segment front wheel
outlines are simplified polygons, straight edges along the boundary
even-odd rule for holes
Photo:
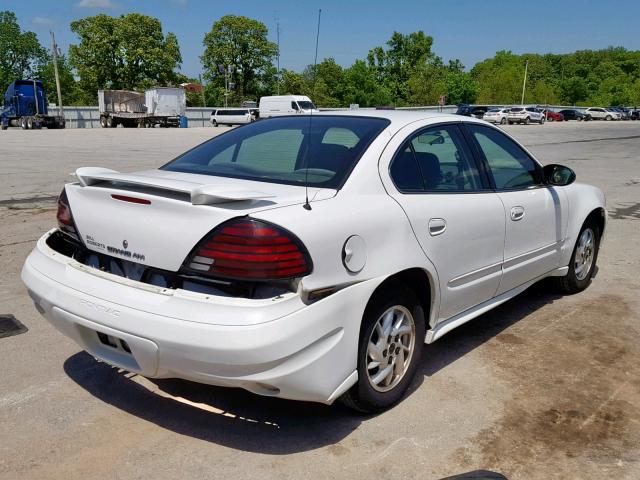
[[[529,125],[530,122],[530,118],[528,117],[526,117],[524,121],[525,126],[526,125]]]
[[[397,403],[403,396],[415,375],[424,345],[425,331],[425,316],[417,295],[405,287],[399,286],[390,288],[372,299],[365,312],[361,327],[357,358],[358,382],[340,399],[349,407],[362,412],[368,413],[385,410]]]
[[[580,292],[587,288],[591,281],[596,264],[599,249],[600,239],[600,232],[594,221],[587,221],[583,226],[578,236],[572,255],[567,276],[556,278],[557,286],[562,293],[568,294],[572,294]]]
[[[212,123],[213,125],[213,127],[218,127],[218,125],[219,125],[217,121],[214,120]]]
[[[607,121],[611,121],[612,119],[611,115],[607,115],[605,119]]]
[[[541,117],[540,122],[541,125],[545,123],[545,117]]]

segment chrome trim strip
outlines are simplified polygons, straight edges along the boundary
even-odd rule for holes
[[[560,247],[562,241],[560,240],[548,245],[525,253],[506,259],[503,263],[503,270],[505,270],[536,257],[542,256],[547,253],[549,253],[556,249]]]
[[[448,282],[448,287],[455,288],[465,284],[500,271],[501,271],[502,267],[502,261],[497,263],[493,264],[459,276],[452,279]]]

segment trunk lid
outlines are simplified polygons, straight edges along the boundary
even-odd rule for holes
[[[197,243],[216,226],[234,217],[241,217],[259,211],[305,203],[305,187],[194,174],[152,170],[127,174],[105,169],[85,168],[77,171],[78,184],[67,184],[66,191],[78,234],[88,249],[115,257],[166,270],[177,271]],[[338,191],[330,189],[309,188],[309,201],[317,201],[333,197]]]

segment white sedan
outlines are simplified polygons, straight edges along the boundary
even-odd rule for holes
[[[510,109],[508,108],[495,108],[488,110],[484,115],[482,119],[488,122],[498,124],[505,125],[508,120],[508,116]]]
[[[176,377],[209,384],[243,388],[258,394],[330,404],[339,398],[360,411],[378,411],[399,402],[419,367],[424,343],[434,342],[449,331],[513,297],[544,277],[554,277],[560,290],[573,294],[586,288],[591,281],[606,220],[603,194],[595,187],[574,182],[574,171],[559,165],[543,165],[506,133],[481,120],[428,112],[352,111],[275,118],[242,126],[211,139],[156,170],[128,173],[92,167],[76,170],[77,182],[65,185],[58,202],[58,226],[44,235],[26,261],[21,275],[38,312],[93,356],[129,371],[155,378]]]

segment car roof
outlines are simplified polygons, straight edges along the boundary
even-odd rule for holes
[[[331,115],[377,118],[385,119],[390,121],[389,129],[394,132],[408,125],[419,121],[430,120],[434,123],[447,122],[459,122],[476,123],[486,125],[485,121],[471,117],[462,116],[449,113],[444,113],[422,110],[372,110],[358,109],[356,110],[324,111],[312,115],[333,116]]]

